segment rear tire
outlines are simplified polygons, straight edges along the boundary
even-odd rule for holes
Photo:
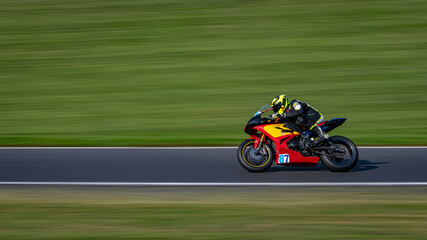
[[[255,154],[254,149],[255,140],[251,139],[248,139],[243,142],[240,145],[237,152],[238,161],[247,171],[252,172],[263,172],[270,168],[273,162],[273,155],[270,147],[264,142],[262,146],[260,152],[263,154]]]
[[[352,169],[357,165],[358,161],[358,151],[356,145],[349,139],[345,137],[341,136],[334,136],[330,137],[328,141],[330,141],[341,148],[344,149],[344,153],[339,153],[331,151],[325,151],[324,153],[333,156],[321,155],[320,157],[322,164],[332,172],[343,172],[348,171]]]

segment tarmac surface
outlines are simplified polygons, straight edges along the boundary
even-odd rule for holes
[[[315,168],[299,167],[286,167],[273,164],[268,171],[261,173],[249,173],[239,165],[236,155],[237,148],[72,148],[0,148],[0,184],[51,183],[140,183],[148,184],[171,183],[227,183],[231,184],[242,183],[353,183],[427,183],[427,148],[359,148],[359,164],[353,171],[340,173],[331,172],[319,163]]]

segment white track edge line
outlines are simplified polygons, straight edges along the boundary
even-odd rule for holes
[[[18,150],[22,149],[23,150],[27,149],[32,150],[38,150],[36,149],[44,150],[44,149],[48,150],[52,149],[53,150],[57,149],[58,150],[86,150],[84,149],[91,150],[133,150],[131,149],[139,150],[137,149],[146,150],[184,150],[211,149],[237,149],[237,147],[0,147],[0,150],[14,150],[12,149]]]
[[[229,182],[215,183],[207,183],[199,182],[201,183],[179,182],[0,182],[0,185],[15,185],[48,186],[136,186],[159,187],[210,187],[208,186],[221,187],[233,186],[240,187],[266,187],[270,186],[299,187],[342,187],[353,186],[355,187],[372,186],[427,186],[427,182],[345,182],[341,183],[327,182],[301,182],[279,183],[266,182],[264,183],[233,183]]]
[[[237,147],[0,147],[0,150],[86,150],[133,150],[131,149],[138,150],[194,150],[217,149],[237,149]],[[359,146],[356,148],[363,149],[427,149],[427,146]]]

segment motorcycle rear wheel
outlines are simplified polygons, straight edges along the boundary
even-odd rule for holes
[[[259,153],[256,152],[254,147],[255,141],[252,139],[247,139],[241,143],[238,149],[237,153],[238,161],[247,171],[252,172],[263,172],[270,168],[273,162],[273,155],[270,147],[264,142],[262,146]]]
[[[330,151],[325,151],[324,154],[320,156],[321,161],[324,166],[333,172],[343,172],[348,171],[352,169],[357,165],[358,161],[358,157],[359,157],[357,148],[355,144],[349,139],[345,137],[341,136],[333,136],[327,141],[330,141],[345,151],[341,153]]]

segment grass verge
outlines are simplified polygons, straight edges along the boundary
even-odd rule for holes
[[[2,0],[0,19],[0,145],[69,146],[238,145],[246,136],[242,130],[249,117],[260,107],[279,94],[286,93],[289,97],[306,101],[321,111],[326,118],[345,117],[349,120],[333,133],[347,136],[360,145],[427,145],[427,80],[427,2],[417,0],[395,1],[364,0],[342,1],[289,1],[275,0],[257,1],[223,0],[218,1],[178,0],[96,0],[92,1],[22,0]]]
[[[180,189],[156,188],[84,188],[80,189],[28,188],[15,189],[2,187],[0,191],[0,239],[231,239],[425,239],[427,235],[425,228],[427,224],[427,188],[262,188],[241,189],[237,188],[184,188]]]

